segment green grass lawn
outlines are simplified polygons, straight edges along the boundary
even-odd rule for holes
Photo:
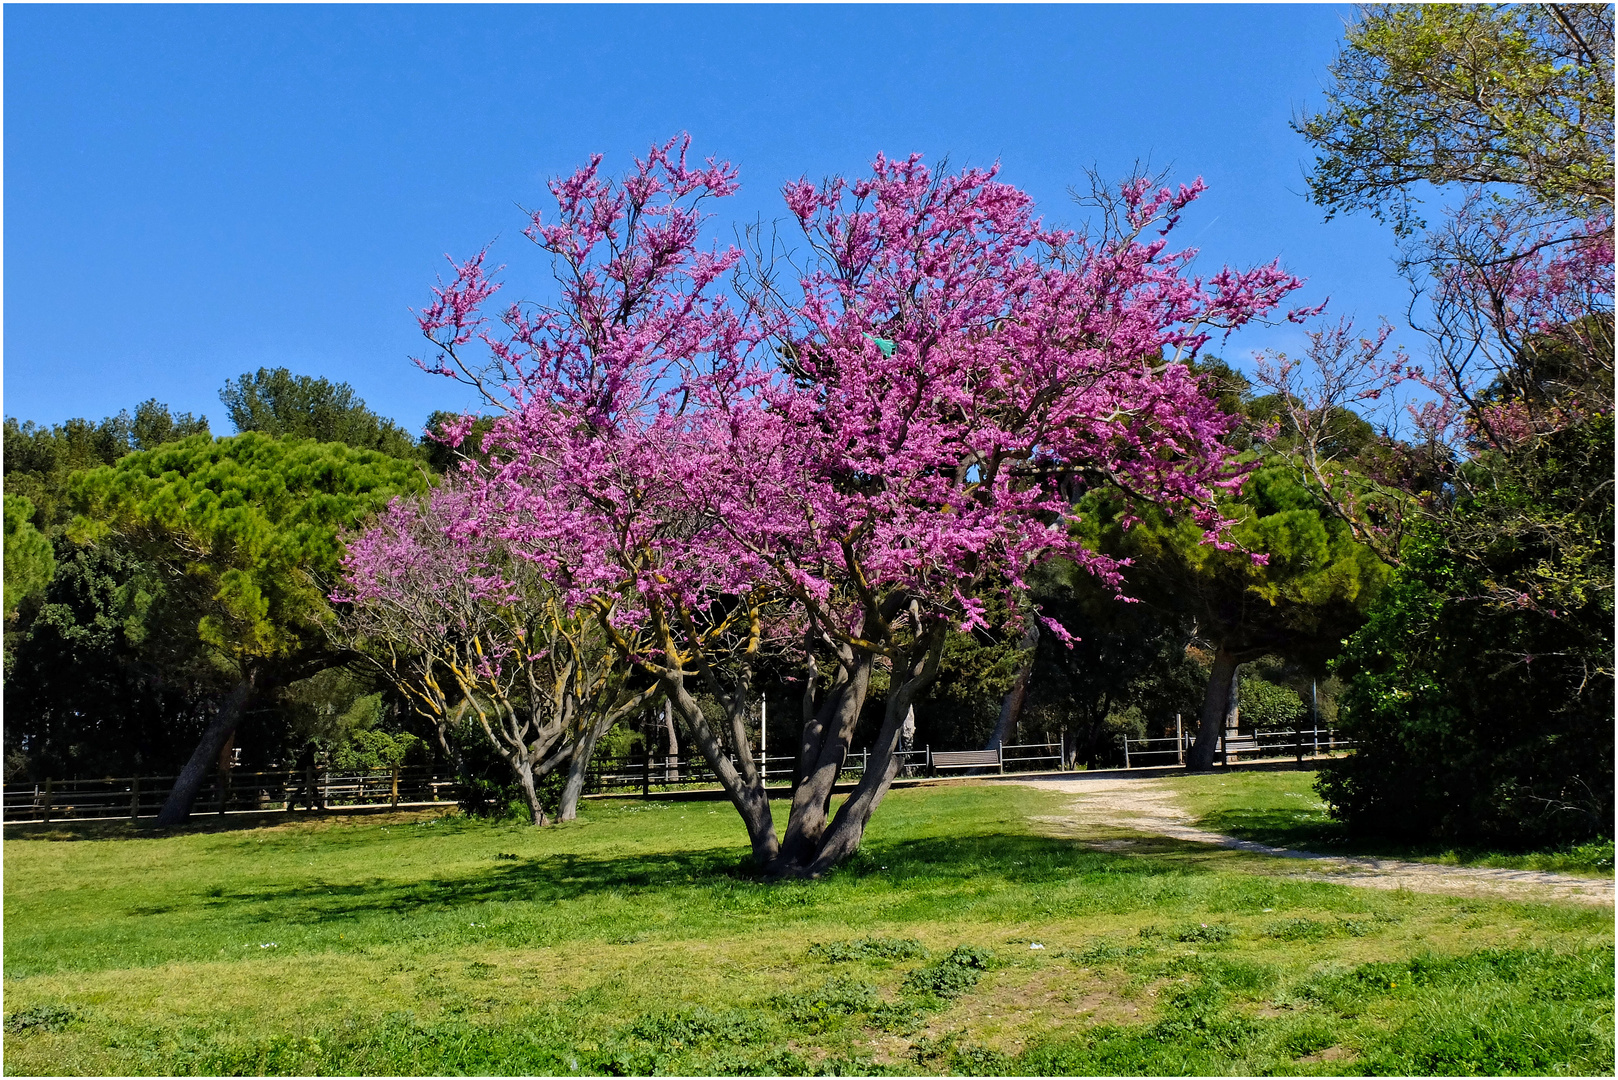
[[[1551,871],[1612,878],[1614,871],[1614,847],[1611,839],[1556,851],[1514,853],[1433,843],[1416,844],[1347,836],[1341,825],[1331,820],[1314,787],[1315,772],[1287,770],[1184,775],[1165,781],[1203,828],[1266,844],[1327,853],[1374,855],[1448,864]]]
[[[1276,861],[1170,840],[1109,853],[1029,821],[1061,810],[1064,796],[1003,784],[896,790],[882,806],[859,857],[821,882],[761,883],[750,874],[741,824],[726,803],[587,803],[578,823],[545,829],[416,815],[321,820],[159,836],[122,826],[8,830],[5,850],[5,1069],[9,1074],[296,1073],[1020,1073],[1024,1074],[1613,1073],[1613,916],[1611,910],[1383,892],[1281,877]]]

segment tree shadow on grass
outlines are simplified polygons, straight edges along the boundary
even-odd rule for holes
[[[1234,808],[1214,811],[1199,819],[1198,826],[1243,840],[1317,854],[1418,860],[1435,858],[1462,865],[1519,860],[1533,868],[1611,877],[1612,869],[1611,841],[1571,845],[1512,848],[1462,844],[1417,838],[1354,834],[1340,823],[1295,810]]]
[[[996,885],[1058,885],[1088,874],[1137,875],[1200,873],[1213,869],[1199,861],[1169,862],[1147,857],[1092,851],[1065,839],[1020,835],[983,835],[970,837],[911,839],[872,845],[819,881],[767,880],[737,846],[641,855],[557,853],[523,858],[495,857],[484,870],[456,876],[444,875],[408,882],[373,878],[345,883],[319,882],[216,890],[209,901],[298,909],[298,921],[316,923],[352,920],[357,916],[450,911],[476,905],[520,902],[547,905],[612,894],[628,900],[681,889],[707,893],[707,904],[720,911],[777,910],[850,900],[864,887],[974,892]]]
[[[386,806],[345,807],[337,810],[288,812],[281,810],[247,813],[234,812],[222,817],[216,814],[200,813],[179,826],[159,827],[152,819],[102,818],[69,819],[46,822],[5,822],[3,836],[5,841],[38,840],[65,842],[152,839],[189,835],[255,831],[279,828],[316,827],[352,821],[368,824],[408,824],[456,813],[455,804],[447,803],[440,807],[394,810]]]

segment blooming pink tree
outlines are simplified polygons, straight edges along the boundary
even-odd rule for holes
[[[492,465],[472,480],[472,507],[452,535],[498,534],[613,636],[624,660],[657,678],[746,822],[756,859],[776,875],[818,874],[853,852],[898,768],[894,752],[905,711],[935,675],[947,633],[983,624],[990,591],[1006,593],[1020,612],[1026,571],[1037,561],[1061,554],[1114,584],[1123,569],[1073,540],[1074,494],[1100,481],[1198,517],[1217,540],[1214,494],[1241,481],[1224,439],[1231,423],[1181,364],[1214,334],[1270,313],[1299,282],[1274,265],[1198,278],[1165,238],[1201,184],[1172,191],[1134,181],[1117,193],[1115,225],[1090,238],[1044,228],[1027,196],[983,169],[936,175],[918,159],[878,159],[869,178],[788,185],[784,194],[812,258],[789,278],[785,261],[699,250],[700,201],[735,188],[728,165],[691,169],[674,143],[656,148],[617,184],[599,178],[599,159],[553,187],[555,217],[535,216],[528,233],[559,267],[560,302],[551,308],[508,307],[497,332],[481,313],[495,290],[478,257],[460,267],[421,322],[442,353],[428,368],[475,384],[507,411],[486,440]],[[806,673],[797,782],[785,835],[777,837],[746,729],[759,658],[795,638]],[[833,821],[826,809],[875,670],[889,672],[885,714],[863,777]],[[722,705],[725,723],[710,726],[694,696],[700,687]]]
[[[444,486],[422,501],[395,500],[368,531],[349,542],[334,635],[397,687],[434,726],[442,749],[454,756],[453,729],[470,723],[513,771],[535,826],[547,821],[535,783],[565,763],[567,770],[558,813],[560,821],[573,819],[596,742],[614,723],[641,708],[656,693],[649,681],[632,684],[593,618],[571,611],[529,562],[514,558],[495,536],[454,536],[452,526],[468,516],[464,493]]]

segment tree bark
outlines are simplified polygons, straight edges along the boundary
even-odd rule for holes
[[[761,774],[751,764],[750,750],[744,742],[737,746],[737,759],[746,771],[746,775],[730,761],[720,740],[708,723],[698,703],[685,686],[685,671],[669,671],[661,677],[664,691],[686,721],[690,734],[737,810],[748,833],[754,859],[761,866],[771,865],[778,856],[779,846]]]
[[[557,818],[559,822],[574,821],[577,816],[577,806],[587,779],[589,766],[592,759],[595,745],[615,719],[615,714],[609,713],[588,726],[574,746],[566,780],[562,790]]]
[[[535,826],[543,826],[549,823],[537,793],[532,763],[528,761],[514,762],[512,765],[517,774],[523,794],[531,816],[531,824]]]
[[[155,821],[160,826],[178,825],[188,820],[200,789],[211,768],[216,766],[222,749],[233,736],[240,722],[253,685],[252,675],[234,685],[221,703],[214,719],[204,733],[198,745],[177,778],[174,786]]]
[[[827,830],[814,860],[800,870],[797,866],[787,868],[788,872],[817,877],[853,854],[862,842],[864,830],[897,775],[899,764],[895,753],[904,719],[915,698],[936,676],[946,634],[942,628],[936,628],[916,642],[902,668],[908,677],[902,683],[891,688],[886,704],[884,723],[869,751],[864,772]],[[894,664],[895,676],[902,669],[897,659]]]
[[[1027,619],[1027,628],[1019,646],[1024,658],[1018,669],[1010,689],[1003,699],[999,719],[985,747],[990,750],[999,749],[1016,730],[1025,699],[1029,681],[1036,658],[1039,635],[1037,620],[1031,614]]]
[[[1243,656],[1221,644],[1216,646],[1213,666],[1210,674],[1200,715],[1196,739],[1186,757],[1187,768],[1192,771],[1204,771],[1212,768],[1220,736],[1223,730],[1229,704],[1231,687]]]
[[[665,699],[663,707],[663,719],[667,742],[667,755],[665,761],[665,771],[667,779],[671,782],[680,780],[678,760],[679,754],[679,746],[671,702]]]
[[[779,862],[784,866],[808,866],[819,852],[827,822],[827,810],[867,693],[874,658],[869,653],[848,656],[844,665],[846,677],[835,682],[811,723],[805,725],[804,740],[800,748],[801,780],[793,793],[787,828],[782,842]]]

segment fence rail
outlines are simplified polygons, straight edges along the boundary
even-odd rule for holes
[[[210,777],[199,792],[192,813],[219,813],[286,809],[289,801],[322,806],[394,805],[454,801],[456,780],[435,775],[424,766],[345,773],[287,770],[264,772],[231,772]],[[134,777],[66,780],[50,778],[38,783],[4,785],[2,813],[5,821],[46,821],[69,818],[136,818],[156,816],[175,784],[175,776]]]
[[[1217,758],[1222,764],[1242,759],[1293,757],[1297,760],[1354,748],[1356,744],[1331,728],[1259,730],[1240,733],[1234,738],[1222,732],[1216,751]],[[1192,733],[1182,735],[1143,739],[1122,738],[1126,768],[1170,766],[1183,763],[1194,741]]]
[[[589,769],[585,789],[586,794],[641,790],[645,794],[675,790],[694,785],[712,786],[718,784],[718,778],[702,757],[671,757],[664,755],[631,754],[622,757],[598,759]],[[1062,747],[1060,743],[1007,745],[1000,748],[1006,770],[1036,768],[1047,762],[1047,767],[1059,766],[1062,760]],[[770,755],[761,761],[755,757],[755,766],[761,768],[767,782],[791,783],[796,769],[796,757],[789,755]],[[931,747],[896,752],[901,777],[933,772]],[[841,763],[838,779],[852,781],[862,776],[869,762],[869,750],[850,752]]]
[[[335,773],[290,770],[228,773],[211,777],[200,790],[192,814],[286,810],[291,802],[327,807],[430,804],[456,801],[460,782],[419,766],[393,770]],[[136,777],[62,780],[3,785],[3,819],[7,822],[94,818],[139,818],[157,815],[177,779],[173,776]],[[633,754],[614,758],[597,758],[586,774],[585,794],[640,791],[643,795],[718,785],[718,778],[702,757]],[[1228,763],[1243,757],[1313,756],[1353,748],[1354,744],[1328,728],[1293,731],[1259,731],[1219,743],[1219,761]],[[1060,743],[1002,745],[999,765],[983,766],[985,772],[1062,768],[1064,748]],[[1126,768],[1181,764],[1191,739],[1123,739]],[[901,776],[936,775],[931,747],[897,752]],[[797,764],[793,755],[771,755],[755,762],[770,783],[790,784]],[[840,765],[839,780],[852,781],[862,776],[869,763],[869,750],[849,753]]]

